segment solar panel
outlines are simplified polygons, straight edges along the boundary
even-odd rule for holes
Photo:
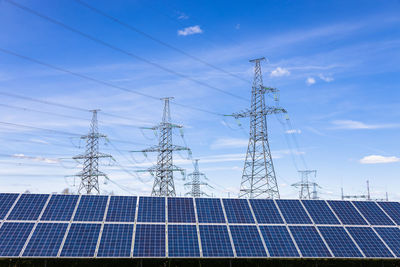
[[[330,201],[332,200],[328,201],[328,202],[331,207],[339,218],[343,224],[350,225],[367,225],[367,223],[349,201]]]
[[[240,225],[231,225],[230,228],[231,233],[236,252],[238,257],[266,257],[267,254],[263,245],[260,235],[256,226]]]
[[[246,199],[223,199],[223,202],[226,213],[227,219],[229,223],[255,223],[251,212],[250,208]]]
[[[375,229],[379,235],[389,247],[392,251],[397,257],[400,257],[400,229],[398,228],[390,227],[377,227],[373,229]]]
[[[89,195],[82,195],[77,210],[74,217],[74,221],[93,221],[91,222],[99,221],[103,221],[105,209],[107,204],[108,198],[107,196]]]
[[[229,236],[228,230],[226,225],[199,225],[201,242],[203,254],[204,257],[232,257],[234,256]]]
[[[165,198],[155,197],[140,197],[139,200],[138,218],[138,222],[165,222]]]
[[[23,194],[21,196],[8,217],[7,220],[37,220],[46,202],[50,195],[42,194]]]
[[[287,229],[286,226],[260,226],[260,230],[263,236],[266,245],[268,250],[271,257],[299,257],[299,254]]]
[[[340,223],[335,216],[328,206],[325,201],[321,200],[302,200],[302,202],[315,223],[318,224],[328,224],[332,225],[336,224],[340,224]]]
[[[134,248],[133,255],[135,257],[165,257],[165,225],[163,224],[150,224],[152,225],[144,224],[137,224],[136,227]]]
[[[29,236],[34,225],[34,223],[15,223],[5,222],[0,229],[0,256],[18,256],[24,245],[28,237]]]
[[[41,218],[41,220],[53,221],[70,221],[71,218],[76,205],[76,203],[79,197],[78,195],[52,195],[52,196]]]
[[[357,247],[344,229],[343,227],[325,226],[318,227],[318,228],[331,250],[335,257],[363,257],[363,256]]]
[[[196,225],[168,225],[168,257],[199,257],[200,255],[198,238],[197,233]]]
[[[314,226],[288,226],[300,250],[303,257],[332,257],[328,249]]]
[[[220,199],[202,198],[196,198],[195,201],[196,201],[196,205],[198,220],[199,223],[226,223],[221,204]]]
[[[130,257],[131,248],[132,244],[133,232],[134,224],[104,224],[104,227],[102,233],[101,239],[97,256],[100,257]]]
[[[185,222],[189,223],[192,222],[196,222],[194,208],[193,199],[191,198],[168,198],[168,222]]]
[[[389,250],[388,250],[384,244],[370,227],[347,227],[347,229],[356,242],[364,253],[366,257],[393,257]]]
[[[385,214],[379,207],[376,203],[372,202],[367,202],[355,201],[353,203],[364,216],[368,222],[372,225],[394,225],[394,223]]]
[[[60,256],[67,257],[94,257],[101,226],[101,224],[79,223],[73,223],[70,228]]]
[[[400,225],[400,203],[396,202],[378,202],[379,206],[385,210],[385,211],[396,223],[396,224]]]
[[[68,223],[39,223],[36,228],[23,254],[25,256],[56,257],[68,226]]]
[[[4,193],[6,194],[0,194],[0,220],[3,220],[10,209],[17,198],[18,196],[18,194],[10,194]]]
[[[250,203],[258,223],[261,224],[282,224],[284,223],[275,204],[273,200],[269,199],[250,199]]]
[[[125,196],[111,196],[111,197],[107,213],[106,221],[109,222],[134,222],[135,218],[136,209],[137,197]]]
[[[275,200],[278,205],[287,223],[292,224],[312,224],[312,223],[304,209],[301,204],[299,200]]]

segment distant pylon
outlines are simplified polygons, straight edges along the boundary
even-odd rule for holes
[[[317,171],[315,170],[302,170],[298,171],[301,177],[301,181],[291,185],[297,188],[299,188],[299,198],[302,199],[318,199],[317,190],[318,185],[315,181],[316,179],[316,175]],[[311,190],[312,187],[312,192]]]
[[[255,69],[254,79],[252,87],[251,109],[240,113],[235,113],[231,115],[237,119],[246,117],[250,117],[250,134],[247,152],[241,182],[239,197],[244,198],[279,198],[280,196],[273,163],[268,139],[267,124],[267,115],[281,113],[286,113],[285,109],[277,107],[271,107],[266,105],[265,98],[265,94],[279,92],[274,88],[264,87],[263,82],[260,62],[266,58],[259,58],[249,61],[255,64]]]
[[[204,179],[208,179],[207,178],[204,173],[200,173],[198,163],[199,159],[195,159],[194,162],[194,171],[186,176],[190,179],[191,179],[189,182],[184,184],[186,186],[190,186],[191,190],[185,194],[193,197],[210,196],[201,190],[201,186],[209,186],[206,182],[202,181]]]
[[[112,156],[107,154],[101,153],[99,151],[99,138],[106,138],[106,135],[101,134],[98,132],[98,128],[97,113],[100,110],[92,110],[91,112],[93,113],[90,127],[89,134],[81,137],[81,139],[86,139],[86,149],[85,154],[75,156],[73,159],[78,160],[83,160],[83,170],[76,175],[81,178],[81,180],[78,191],[81,194],[83,190],[87,194],[91,194],[93,193],[100,194],[99,181],[99,177],[107,178],[107,175],[99,170],[99,158],[112,158]]]
[[[172,130],[175,128],[182,128],[182,126],[171,123],[170,107],[169,102],[174,97],[167,97],[160,99],[164,101],[164,107],[162,121],[161,123],[153,127],[144,129],[158,130],[158,145],[139,151],[142,152],[158,152],[157,163],[155,166],[146,170],[138,171],[141,172],[145,171],[151,173],[154,177],[154,182],[152,190],[152,196],[176,196],[176,194],[173,176],[173,172],[176,171],[184,172],[184,170],[178,167],[173,164],[173,151],[191,150],[189,148],[175,145],[172,142]]]

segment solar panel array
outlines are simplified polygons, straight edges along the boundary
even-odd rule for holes
[[[26,194],[0,194],[0,258],[24,257],[115,258],[235,258],[400,258],[400,202],[351,201],[242,199],[140,197],[112,196]]]

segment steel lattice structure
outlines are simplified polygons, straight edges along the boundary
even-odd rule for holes
[[[318,185],[316,182],[310,181],[311,179],[315,181],[317,171],[315,170],[302,170],[298,171],[301,177],[301,181],[291,185],[297,188],[300,188],[299,193],[299,198],[302,199],[318,199],[317,190]],[[311,178],[310,180],[310,176],[314,176]]]
[[[194,197],[210,196],[201,190],[201,186],[209,186],[205,181],[204,183],[203,179],[207,179],[206,175],[203,173],[199,171],[199,167],[198,163],[199,159],[195,159],[194,162],[194,171],[186,176],[192,180],[184,185],[186,186],[190,186],[191,190],[185,194]]]

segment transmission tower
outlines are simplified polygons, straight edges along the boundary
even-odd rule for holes
[[[292,185],[292,186],[300,189],[299,192],[299,198],[302,199],[318,199],[317,190],[318,185],[316,182],[312,182],[316,180],[316,175],[317,171],[315,170],[301,170],[297,172],[299,172],[301,179],[301,181]]]
[[[81,139],[86,139],[86,149],[85,154],[78,155],[72,158],[78,161],[81,160],[83,165],[83,170],[76,175],[76,176],[80,177],[81,181],[78,191],[80,193],[84,192],[87,194],[91,194],[93,193],[100,194],[99,181],[99,177],[103,177],[107,179],[107,175],[99,170],[99,159],[104,158],[112,158],[112,156],[107,154],[101,153],[99,151],[99,138],[106,138],[106,135],[100,134],[98,131],[98,127],[97,114],[99,110],[92,110],[91,112],[93,113],[92,118],[88,135],[82,136]]]
[[[152,192],[152,196],[176,196],[174,181],[173,176],[174,171],[184,172],[184,170],[178,167],[173,164],[173,151],[179,151],[186,150],[190,152],[190,148],[174,145],[172,142],[172,132],[174,128],[182,128],[182,126],[171,123],[170,106],[169,101],[174,98],[170,97],[160,99],[164,101],[164,104],[162,122],[155,126],[150,128],[143,128],[145,129],[158,130],[158,145],[139,151],[132,151],[135,152],[141,152],[145,153],[150,152],[158,152],[157,163],[154,167],[144,170],[138,172],[149,172],[155,177]]]
[[[246,198],[279,198],[280,196],[274,168],[268,139],[267,124],[267,115],[282,113],[286,113],[286,110],[282,108],[267,106],[265,99],[265,94],[275,94],[279,91],[274,88],[264,87],[263,82],[260,62],[266,58],[259,58],[249,61],[255,64],[255,69],[254,79],[252,87],[251,108],[243,112],[230,115],[237,119],[246,117],[250,117],[250,134],[247,152],[243,171],[239,197]]]
[[[185,182],[185,186],[190,186],[191,190],[185,194],[193,197],[210,196],[201,190],[201,186],[207,186],[211,187],[205,182],[201,180],[207,180],[207,178],[204,173],[200,173],[198,163],[199,159],[195,159],[194,162],[194,171],[186,176],[192,180],[186,184]]]

